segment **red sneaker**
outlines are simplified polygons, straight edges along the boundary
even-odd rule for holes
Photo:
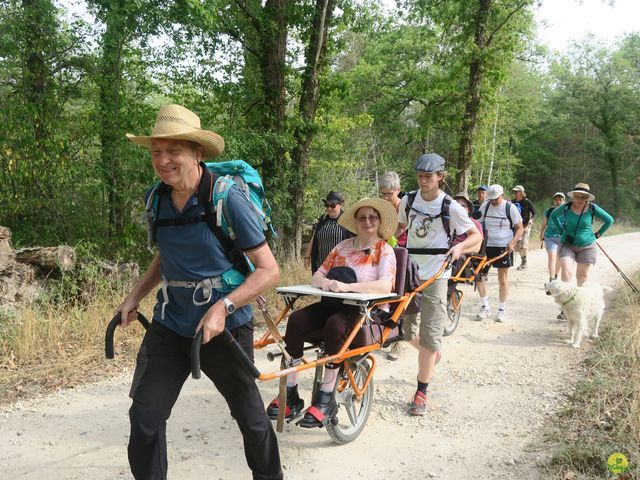
[[[427,408],[427,395],[420,391],[416,391],[416,393],[410,405],[409,412],[412,415],[417,416],[421,416],[426,414]]]

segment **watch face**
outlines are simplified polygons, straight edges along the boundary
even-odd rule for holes
[[[223,301],[224,302],[227,313],[230,314],[234,313],[236,309],[235,305],[229,300],[225,298]]]

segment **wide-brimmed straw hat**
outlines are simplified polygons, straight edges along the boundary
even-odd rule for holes
[[[594,195],[590,192],[590,188],[588,184],[584,183],[577,183],[574,188],[574,189],[568,192],[567,194],[569,197],[573,199],[575,193],[582,194],[587,194],[589,198],[588,197],[588,201],[592,201],[595,199],[595,195]]]
[[[210,158],[218,156],[224,149],[224,139],[219,135],[212,131],[202,129],[199,117],[194,113],[184,107],[177,105],[165,105],[161,106],[156,118],[156,122],[150,136],[137,136],[130,134],[126,134],[128,139],[147,148],[151,148],[151,142],[153,138],[182,140],[194,142],[202,146],[204,151],[203,158]]]
[[[469,213],[473,212],[474,209],[473,204],[470,200],[468,196],[465,192],[460,192],[455,195],[451,198],[458,200],[456,199],[463,199],[465,202],[468,212]]]
[[[377,198],[364,198],[350,206],[339,218],[338,223],[344,228],[358,235],[357,222],[355,215],[360,208],[367,207],[375,209],[378,213],[380,218],[380,222],[378,230],[378,234],[382,239],[386,240],[394,235],[398,227],[398,223],[397,212],[394,206],[389,202],[383,199]]]

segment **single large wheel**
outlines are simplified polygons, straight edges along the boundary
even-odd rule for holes
[[[340,444],[346,444],[356,439],[364,429],[372,408],[375,388],[373,378],[362,395],[358,400],[351,384],[347,381],[346,387],[340,392],[336,392],[336,400],[339,407],[338,412],[333,422],[330,421],[326,426],[327,430],[333,441]],[[354,363],[349,363],[358,389],[362,389],[371,367],[366,359],[358,364]]]
[[[462,295],[460,291],[455,288],[452,293],[448,296],[447,309],[447,320],[445,324],[444,329],[443,335],[448,336],[454,333],[459,323],[460,316],[461,312],[461,299]]]

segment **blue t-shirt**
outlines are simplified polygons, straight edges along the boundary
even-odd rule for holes
[[[205,221],[197,223],[164,226],[157,228],[157,243],[160,255],[160,265],[163,278],[167,280],[196,281],[219,276],[233,267],[225,254],[221,245]],[[197,326],[203,316],[211,305],[227,294],[214,290],[210,300],[206,305],[196,306],[193,301],[194,288],[168,287],[169,304],[165,306],[164,319],[161,318],[163,295],[160,289],[156,295],[157,303],[154,308],[153,320],[157,321],[182,336],[193,337]],[[266,242],[262,228],[251,204],[238,187],[234,184],[228,193],[227,202],[229,212],[236,236],[235,244],[242,251],[249,252],[263,246]],[[204,210],[204,205],[198,205],[197,194],[192,195],[182,212],[178,212],[171,200],[171,194],[167,193],[159,198],[158,215],[159,219],[168,219],[199,216]],[[226,319],[226,329],[236,328],[250,321],[253,315],[251,306],[247,305],[238,309]],[[201,288],[197,292],[196,301],[203,301]]]

